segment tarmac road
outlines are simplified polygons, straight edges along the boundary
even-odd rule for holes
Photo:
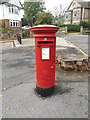
[[[89,54],[90,52],[89,53],[90,49],[89,47],[90,45],[90,36],[86,35],[73,35],[69,34],[71,35],[57,35],[61,38],[65,38],[64,39],[69,41],[75,45],[82,50],[87,54]]]
[[[56,72],[56,87],[55,91],[52,96],[46,97],[42,97],[36,94],[34,90],[35,90],[36,80],[35,55],[35,50],[34,46],[29,46],[27,47],[22,47],[5,50],[3,50],[2,58],[3,62],[2,67],[3,71],[2,75],[3,79],[2,82],[3,82],[2,86],[3,94],[2,100],[3,98],[3,111],[2,109],[3,114],[3,118],[88,118],[88,95],[87,97],[88,91],[88,80],[87,75],[81,75],[86,73],[76,73],[74,72],[69,74],[69,72],[65,73],[63,71],[59,71],[57,67]],[[8,88],[4,92],[3,88]],[[11,107],[8,109],[6,108]],[[59,73],[62,72],[62,74]]]

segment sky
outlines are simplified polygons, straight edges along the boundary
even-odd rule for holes
[[[44,0],[45,2],[46,11],[48,11],[48,10],[52,12],[53,13],[55,12],[53,12],[55,7],[59,8],[59,5],[62,5],[63,9],[67,9],[70,4],[72,1],[73,0]],[[22,4],[24,1],[24,0],[20,0]],[[86,1],[90,1],[90,0],[83,0]]]

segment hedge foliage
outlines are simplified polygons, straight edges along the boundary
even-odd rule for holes
[[[68,28],[68,32],[80,32],[80,25],[76,25],[64,24],[52,24],[57,26],[60,27],[67,27]]]

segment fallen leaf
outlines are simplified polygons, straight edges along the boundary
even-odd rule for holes
[[[88,94],[85,95],[88,96]]]
[[[77,53],[81,54],[82,55],[84,54],[82,52],[78,50]]]
[[[8,89],[7,88],[3,88],[4,91]]]
[[[83,97],[83,95],[81,94],[78,96]]]
[[[10,110],[10,109],[9,105],[6,109],[6,110]]]
[[[90,74],[88,75],[89,77],[90,75]]]

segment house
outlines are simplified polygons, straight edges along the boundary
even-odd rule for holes
[[[65,12],[65,24],[79,24],[81,20],[85,20],[89,18],[90,18],[90,13],[89,15],[90,9],[90,2],[88,2],[81,0],[83,1],[73,0],[68,8]]]
[[[9,30],[15,30],[13,31],[17,30],[20,34],[21,32],[21,37],[22,35],[22,26],[21,19],[23,16],[22,12],[23,10],[24,12],[23,7],[19,0],[0,0],[0,23],[1,21],[3,27],[3,24],[5,28]]]

